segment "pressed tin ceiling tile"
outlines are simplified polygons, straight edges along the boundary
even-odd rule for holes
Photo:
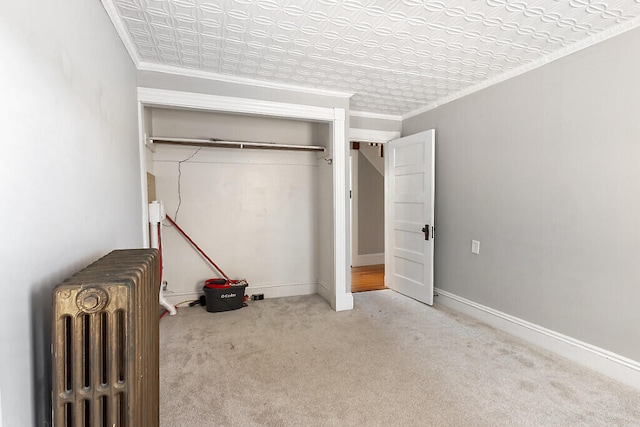
[[[351,93],[351,110],[394,115],[404,115],[445,102],[545,61],[545,57],[557,57],[575,50],[576,46],[640,25],[640,0],[609,1],[587,0],[276,0],[109,0],[139,60],[149,64],[179,67],[187,73],[194,71]]]

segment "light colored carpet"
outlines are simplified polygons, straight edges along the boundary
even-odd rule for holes
[[[640,392],[441,307],[429,307],[388,290],[355,294],[354,311],[336,313],[318,296],[292,297],[251,302],[249,307],[222,313],[207,313],[203,307],[181,308],[176,316],[166,316],[161,322],[160,375],[161,379],[160,410],[161,427],[188,426],[640,426]]]

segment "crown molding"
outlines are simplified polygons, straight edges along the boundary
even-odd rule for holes
[[[553,52],[527,64],[515,68],[507,72],[486,80],[470,87],[443,98],[434,103],[429,104],[414,110],[401,116],[401,120],[405,120],[466,96],[525,73],[584,49],[592,46],[634,29],[640,27],[640,16],[639,16],[628,21],[613,27],[559,50]]]
[[[397,121],[402,121],[404,116],[385,114],[360,111],[350,110],[349,114],[350,116],[366,118],[379,119]]]
[[[140,60],[137,50],[122,20],[119,15],[115,6],[112,0],[101,0],[102,3],[111,21],[136,68],[139,68]]]
[[[148,71],[190,77],[205,79],[237,84],[253,86],[264,88],[293,91],[317,95],[344,98],[350,98],[354,93],[314,88],[275,82],[265,81],[243,77],[227,75],[201,70],[192,69],[153,63],[144,61],[139,63],[137,67],[139,71]]]

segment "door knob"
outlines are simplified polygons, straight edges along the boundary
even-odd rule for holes
[[[425,226],[421,231],[425,234],[425,240],[428,241],[429,239],[429,226],[427,223]]]

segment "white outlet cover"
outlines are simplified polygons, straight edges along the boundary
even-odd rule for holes
[[[476,240],[472,240],[471,251],[475,254],[479,254],[480,246],[480,242]]]

